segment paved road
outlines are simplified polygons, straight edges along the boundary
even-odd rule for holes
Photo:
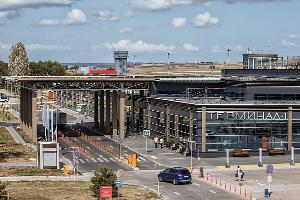
[[[91,151],[91,156],[87,155],[88,154],[81,153],[81,154],[78,160],[79,164],[79,170],[85,172],[89,172],[93,170],[97,170],[102,166],[108,166],[114,170],[122,169],[123,170],[130,170],[130,168],[126,165],[117,159],[108,154],[107,153],[96,148],[92,145],[87,143],[81,139],[79,138],[73,138],[71,139],[76,141],[76,143],[80,144]],[[59,137],[58,141],[60,144],[62,148],[61,153],[62,156],[67,159],[69,163],[73,163],[73,153],[74,152],[70,151],[70,146],[66,141]]]
[[[196,177],[193,177],[193,184],[179,185],[174,185],[171,183],[162,182],[158,185],[160,185],[160,193],[164,196],[166,200],[181,200],[185,199],[192,200],[220,200],[218,199],[227,200],[240,200],[241,198],[237,195],[227,192],[221,189],[215,187],[202,181]],[[127,183],[134,184],[141,184],[151,188],[156,192],[158,187],[157,177],[158,171],[152,170],[148,170],[146,171],[133,171],[122,173],[121,179]]]
[[[271,200],[300,200],[300,193],[299,189],[300,185],[299,178],[300,180],[300,175],[299,173],[300,167],[274,167],[274,171],[272,175],[271,192],[272,190]],[[262,168],[244,169],[245,175],[245,181],[243,181],[243,186],[253,192],[253,197],[257,199],[263,199],[263,192],[265,188],[268,188],[268,181],[266,172],[265,167]],[[219,169],[213,170],[213,169],[208,172],[213,176],[227,180],[228,183],[233,183],[235,182],[233,174],[234,174],[234,169]]]

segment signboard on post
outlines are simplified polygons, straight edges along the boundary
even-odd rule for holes
[[[144,137],[150,137],[150,130],[145,130],[147,129],[143,130],[143,133]]]
[[[268,164],[270,165],[267,165],[266,170],[267,173],[269,174],[273,173],[273,169],[274,169],[272,164]]]
[[[74,153],[74,157],[79,158],[80,156],[80,152],[79,151],[75,151]]]
[[[116,182],[114,182],[117,187],[120,188],[122,186],[123,182],[122,180],[118,179],[116,180],[114,181]]]
[[[100,186],[99,189],[99,194],[100,198],[112,198],[112,186]]]

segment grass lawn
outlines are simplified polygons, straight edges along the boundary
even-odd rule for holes
[[[5,128],[0,128],[0,162],[25,162],[30,160],[30,158],[35,158],[36,156],[36,152],[32,148],[25,145],[17,144],[13,139],[9,133]]]
[[[6,187],[10,194],[11,200],[73,200],[97,200],[97,198],[93,197],[93,194],[89,188],[92,183],[86,182],[8,182]],[[143,187],[138,186],[124,185],[120,192],[120,200],[156,200],[158,199],[155,193]],[[112,198],[115,200],[118,198]]]

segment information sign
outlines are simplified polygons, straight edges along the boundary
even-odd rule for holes
[[[112,186],[100,186],[99,188],[99,192],[100,198],[112,198]]]

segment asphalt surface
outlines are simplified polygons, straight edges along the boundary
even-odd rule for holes
[[[181,200],[185,199],[192,200],[220,200],[218,199],[227,200],[238,200],[242,199],[238,195],[224,191],[224,190],[213,186],[200,180],[200,179],[193,175],[192,184],[178,185],[174,185],[171,183],[164,182],[160,182],[159,185],[160,194],[165,197],[166,200]],[[121,173],[121,179],[130,184],[144,185],[148,187],[157,192],[158,190],[158,182],[157,175],[159,171],[153,170],[149,170],[145,171],[134,171],[123,173]]]

